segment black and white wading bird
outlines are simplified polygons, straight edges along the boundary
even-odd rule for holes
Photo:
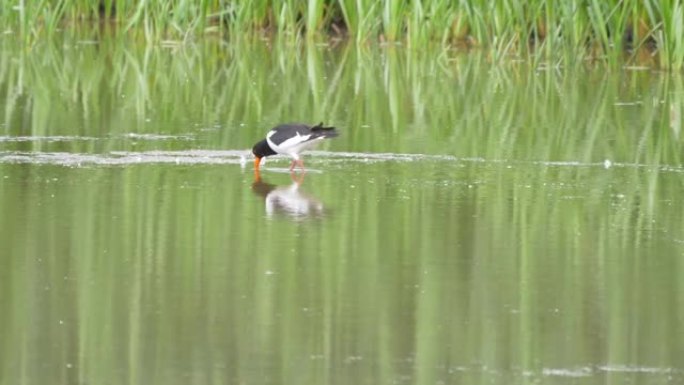
[[[339,134],[334,127],[324,127],[322,122],[314,126],[310,126],[303,124],[282,124],[275,127],[268,132],[265,138],[254,145],[252,152],[255,157],[254,165],[257,172],[258,172],[262,157],[278,154],[287,155],[293,159],[289,170],[293,171],[297,165],[305,172],[304,165],[300,153],[325,139],[337,137]]]

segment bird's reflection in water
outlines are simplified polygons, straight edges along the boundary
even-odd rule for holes
[[[325,216],[326,211],[322,202],[308,194],[302,191],[301,187],[304,180],[305,174],[298,175],[292,174],[292,184],[288,185],[278,186],[264,181],[259,172],[255,172],[255,179],[252,185],[252,191],[259,196],[264,197],[266,214],[270,218],[281,216],[288,217],[295,220],[299,220],[313,218],[321,218]]]

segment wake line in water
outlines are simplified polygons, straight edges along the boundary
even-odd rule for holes
[[[141,164],[177,164],[181,165],[206,164],[238,164],[244,166],[253,159],[250,150],[184,150],[182,151],[146,151],[138,152],[116,151],[101,154],[87,153],[45,152],[18,152],[10,151],[0,152],[0,163],[39,164],[48,164],[72,167],[106,165],[115,166]],[[475,158],[461,158],[449,155],[437,155],[398,153],[372,153],[309,151],[306,156],[307,162],[314,163],[339,163],[350,162],[365,163],[388,162],[413,162],[426,161],[495,164],[505,165],[511,167],[528,166],[532,165],[550,167],[581,167],[590,168],[599,167],[607,169],[614,168],[649,168],[659,171],[684,173],[684,168],[680,166],[666,165],[654,165],[631,163],[593,162],[559,161],[530,161]],[[268,157],[268,163],[279,160],[284,161],[290,161],[286,156]]]
[[[642,374],[665,375],[681,375],[682,371],[679,369],[668,367],[649,367],[620,365],[614,365],[610,366],[600,366],[596,367],[588,366],[573,368],[545,368],[541,371],[544,376],[559,377],[587,377],[608,372],[622,374],[631,374],[635,373]]]
[[[72,167],[99,165],[112,165],[157,164],[182,164],[186,165],[201,164],[239,164],[245,162],[246,151],[212,151],[193,150],[189,151],[158,151],[136,152],[113,152],[102,154],[90,154],[47,152],[8,152],[0,153],[0,163],[51,164]]]
[[[60,152],[0,152],[0,163],[14,163],[47,164],[70,166],[112,165],[147,164],[161,163],[190,165],[195,164],[245,164],[251,161],[252,157],[250,150],[186,150],[184,151],[151,151],[135,152],[115,151],[103,154],[72,153]],[[307,153],[307,161],[314,162],[346,162],[350,161],[371,163],[372,162],[433,160],[440,161],[468,161],[468,159],[458,158],[450,156],[413,154],[368,153],[333,152],[318,151]],[[290,160],[284,156],[268,157],[267,163],[279,160]]]
[[[143,134],[137,133],[123,133],[123,134],[104,137],[72,136],[4,136],[0,135],[0,142],[69,142],[92,141],[118,139],[124,139],[144,141],[188,140],[195,140],[194,135],[190,134],[180,135]]]
[[[0,136],[0,142],[63,142],[86,141],[90,141],[99,140],[99,138],[92,137],[78,136]]]

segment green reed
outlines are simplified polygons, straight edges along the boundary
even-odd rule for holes
[[[497,59],[513,56],[553,58],[563,63],[578,59],[605,60],[619,64],[626,57],[643,62],[655,55],[661,67],[680,69],[684,63],[684,6],[678,2],[627,0],[601,0],[556,2],[547,0],[505,0],[494,2],[479,0],[465,0],[457,2],[417,0],[409,1],[331,0],[283,1],[257,0],[248,2],[208,0],[197,1],[181,0],[168,1],[96,0],[20,1],[0,0],[0,20],[9,34],[19,34],[29,42],[65,29],[79,28],[93,30],[114,29],[142,35],[148,40],[184,40],[210,34],[238,37],[255,33],[284,34],[295,40],[302,36],[312,39],[321,39],[327,36],[348,36],[357,41],[404,41],[417,48],[435,41],[445,47],[456,46],[480,47]]]

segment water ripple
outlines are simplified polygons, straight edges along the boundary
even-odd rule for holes
[[[0,136],[0,142],[37,142],[41,141],[52,142],[62,142],[85,141],[91,141],[99,139],[94,137],[76,136]]]
[[[184,141],[195,140],[194,135],[190,134],[171,135],[136,133],[126,133],[119,135],[113,135],[106,137],[70,136],[67,135],[63,136],[58,135],[50,136],[0,136],[0,142],[68,142],[91,141],[110,139],[122,138],[134,140],[151,141],[184,140]]]
[[[137,152],[112,152],[104,154],[87,154],[56,152],[8,152],[0,153],[0,163],[14,163],[49,164],[67,166],[110,165],[153,164],[157,163],[178,164],[190,165],[195,164],[239,164],[245,162],[246,151],[213,151],[193,150],[191,151],[159,151]]]
[[[26,152],[14,151],[0,152],[0,163],[51,164],[69,166],[104,165],[150,164],[158,163],[191,165],[196,164],[239,164],[244,165],[252,159],[251,151],[247,150],[181,150],[177,151],[141,151],[137,152],[115,151],[100,154],[90,153],[46,152],[30,151]],[[554,161],[532,161],[489,159],[469,157],[460,158],[455,156],[399,153],[367,153],[345,152],[312,151],[307,153],[307,161],[319,163],[346,163],[350,162],[365,163],[390,162],[416,162],[425,161],[442,162],[475,163],[503,165],[509,168],[520,166],[533,166],[571,168],[601,168],[608,172],[616,168],[642,168],[662,172],[684,173],[684,167],[673,165],[652,165],[648,164],[611,162],[611,166],[607,169],[604,162]],[[284,156],[269,157],[269,162],[276,160],[290,160]],[[61,137],[51,137],[56,140]]]

